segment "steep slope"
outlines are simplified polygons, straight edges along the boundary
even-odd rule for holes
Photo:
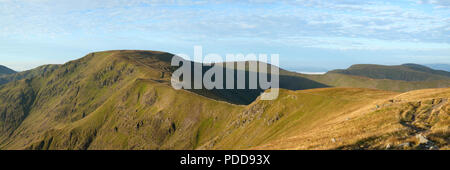
[[[358,65],[354,65],[349,68],[345,70],[333,70],[328,73],[337,73],[350,75],[361,76],[376,79],[388,79],[393,80],[414,81],[422,81],[445,80],[450,80],[450,72],[443,71],[439,70],[434,70],[427,67],[415,64],[407,64],[396,66],[371,65],[368,64],[362,64]]]
[[[0,119],[3,125],[10,125],[1,132],[0,141],[0,148],[5,149],[177,149],[194,149],[205,138],[217,133],[211,133],[223,129],[224,124],[211,122],[226,122],[234,112],[245,107],[209,99],[184,90],[179,91],[173,90],[168,81],[171,76],[162,76],[165,71],[170,72],[171,68],[166,67],[168,53],[141,51],[109,51],[90,54],[82,59],[70,62],[47,74],[30,79],[12,82],[2,86],[2,96],[11,96],[15,98],[5,98],[4,116]],[[21,96],[23,89],[30,89],[31,102],[22,102],[17,99],[29,100]],[[25,87],[16,87],[14,83],[22,83]],[[19,108],[13,111],[8,107],[13,105]],[[11,91],[10,88],[17,88],[17,92]],[[27,80],[27,84],[20,82]],[[24,107],[29,109],[18,110]]]
[[[127,87],[122,89],[94,111],[84,118],[80,120],[52,130],[48,131],[30,145],[26,143],[15,142],[7,147],[19,148],[40,149],[195,149],[204,138],[211,138],[226,125],[222,122],[226,122],[234,112],[239,111],[242,107],[233,105],[223,102],[219,102],[184,91],[175,91],[171,87],[149,80],[136,80]]]
[[[258,101],[246,107],[216,101],[184,91],[176,91],[167,86],[148,80],[137,80],[130,88],[119,93],[84,119],[46,131],[31,144],[25,145],[20,138],[3,147],[13,149],[27,148],[32,149],[386,149],[413,149],[448,148],[449,112],[448,100],[450,89],[436,89],[400,94],[376,90],[343,88],[333,88],[295,91],[281,90],[281,97],[274,101]],[[428,141],[421,144],[418,135],[422,136]],[[412,121],[410,114],[420,118]],[[425,129],[418,132],[418,126]],[[415,106],[420,102],[420,106]]]
[[[9,68],[2,65],[0,65],[0,77],[2,75],[6,75],[16,73],[15,71]]]
[[[217,101],[196,95],[199,94],[213,99],[231,102],[251,102],[257,98],[262,90],[231,90],[191,91],[195,93],[184,91],[176,91],[171,88],[170,83],[171,74],[175,68],[169,65],[173,55],[167,53],[146,51],[108,51],[104,52],[93,53],[82,58],[48,70],[43,74],[6,84],[2,86],[4,96],[12,96],[16,98],[4,98],[3,116],[0,122],[5,125],[0,137],[0,141],[5,148],[33,148],[37,149],[52,148],[59,148],[86,149],[92,147],[97,148],[101,146],[105,148],[112,147],[107,145],[91,146],[93,138],[102,133],[101,128],[105,122],[98,123],[98,115],[116,117],[116,124],[119,120],[130,121],[121,117],[126,112],[140,114],[149,110],[156,111],[160,114],[171,112],[175,117],[167,117],[161,114],[158,119],[151,117],[147,120],[139,120],[135,128],[140,129],[146,121],[155,122],[149,124],[149,129],[160,128],[162,119],[167,119],[168,123],[164,132],[154,132],[160,135],[170,135],[164,133],[171,128],[178,131],[189,130],[206,120],[217,119],[230,114],[231,110],[242,109],[242,106],[236,106],[222,102],[218,102],[228,107],[234,106],[230,109],[224,109],[217,111],[221,116],[210,117],[200,119],[196,117],[205,114],[213,114],[207,111],[219,108]],[[143,85],[145,89],[156,89],[151,92],[143,94],[148,101],[131,106],[123,103],[135,103],[136,97],[140,98],[140,93],[133,90]],[[55,136],[63,135],[60,140],[63,144],[53,143],[57,146],[48,146],[47,136]],[[157,109],[151,106],[157,101],[155,91],[163,90],[160,95],[162,99],[161,108]],[[196,113],[192,121],[182,126],[173,122],[183,122],[189,120],[182,114]],[[139,146],[147,149],[170,148],[154,140],[161,145]],[[191,143],[175,147],[188,148],[194,148],[198,139],[194,138]],[[300,84],[295,85],[285,83],[293,88],[308,88],[313,84]],[[64,138],[74,133],[83,133],[74,141]],[[203,104],[208,102],[215,103],[207,105],[210,109],[199,111]],[[25,88],[29,92],[30,99],[24,98],[22,92]],[[120,131],[121,127],[116,125],[106,130]],[[11,104],[20,108],[27,108],[20,111],[10,109]],[[179,103],[179,106],[171,101],[182,97],[184,102],[172,101]],[[122,123],[127,126],[125,130],[130,131],[130,122]],[[184,106],[190,102],[194,102],[198,106]],[[181,132],[182,137],[194,132]],[[181,137],[173,137],[174,141],[184,139]],[[15,99],[23,99],[28,103]],[[201,129],[194,133],[202,133]],[[20,83],[23,87],[14,84]],[[165,137],[159,136],[158,140]],[[114,112],[119,115],[113,116]],[[76,124],[81,127],[75,128]],[[13,91],[14,87],[19,89]],[[149,104],[139,108],[144,104]],[[170,109],[179,109],[174,111]]]
[[[22,80],[12,83],[11,83],[6,86],[0,86],[0,136],[9,136],[21,123],[28,115],[30,112],[31,107],[34,101],[36,94],[31,84],[31,81],[27,80]]]

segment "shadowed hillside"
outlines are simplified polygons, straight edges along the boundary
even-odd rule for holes
[[[0,76],[5,75],[16,73],[15,71],[2,65],[0,65]]]
[[[222,67],[225,74],[228,70],[234,71],[234,87],[237,87],[237,76],[238,64],[245,64],[245,89],[221,89],[203,90],[205,89],[203,86],[202,90],[189,90],[191,91],[214,99],[228,102],[236,104],[242,104],[247,105],[255,101],[259,95],[265,91],[260,88],[260,82],[257,83],[257,89],[250,89],[249,84],[249,80],[250,74],[255,73],[250,71],[249,70],[249,62],[241,63],[243,62],[234,62],[234,70],[228,65],[229,63],[224,63]],[[301,90],[308,89],[329,87],[329,86],[304,77],[300,77],[293,75],[283,74],[287,71],[280,69],[279,78],[279,88],[291,90]],[[270,67],[276,67],[272,65],[268,65],[267,76],[269,81],[271,80],[271,76]],[[259,72],[262,71],[259,67],[259,62],[254,62],[258,64],[256,75],[258,81],[260,78]],[[204,66],[203,73],[210,69],[213,66]],[[223,87],[225,88],[227,80],[224,74],[223,81],[224,79]]]

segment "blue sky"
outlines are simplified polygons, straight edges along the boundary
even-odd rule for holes
[[[19,70],[30,69],[43,64],[58,64],[82,57],[89,52],[118,49],[136,49],[165,51],[173,53],[193,54],[193,45],[202,45],[204,53],[214,52],[223,55],[230,53],[280,53],[280,65],[291,70],[304,71],[324,71],[329,69],[342,68],[361,63],[386,64],[418,63],[422,64],[437,63],[450,63],[450,0],[412,0],[386,1],[366,0],[225,0],[221,1],[203,0],[80,0],[0,0],[0,64]]]

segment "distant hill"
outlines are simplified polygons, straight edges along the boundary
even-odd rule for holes
[[[405,81],[401,80],[381,79],[375,79],[362,76],[358,76],[336,73],[329,73],[322,75],[314,75],[300,74],[298,75],[320,83],[325,84],[331,87],[343,87],[364,88],[379,89],[383,90],[400,92],[404,92],[421,89],[434,88],[445,88],[450,87],[450,80],[447,79],[443,80],[421,81]]]
[[[450,72],[450,64],[427,64],[425,65],[433,69],[437,70],[441,70],[445,71]]]
[[[370,78],[365,76],[345,74],[332,72],[329,72],[325,74],[305,74],[293,72],[288,71],[281,69],[279,74],[291,77],[301,77],[321,84],[330,87],[342,87],[363,88],[367,88],[385,90],[389,91],[404,92],[421,89],[434,88],[446,88],[450,87],[450,80],[444,76],[438,76],[441,80],[417,81],[394,80],[390,79],[378,79]],[[383,67],[391,67],[389,66],[380,66]]]
[[[439,70],[435,70],[425,66],[414,64],[406,64],[395,66],[374,65],[368,64],[360,64],[358,65],[354,65],[347,69],[343,70],[334,70],[327,73],[336,73],[349,75],[360,76],[376,79],[388,79],[393,80],[414,81],[423,81],[446,80],[450,80],[450,72]]]
[[[1,65],[0,65],[0,76],[3,75],[12,74],[17,72],[5,66]]]
[[[5,75],[0,76],[0,85],[5,84],[9,82],[24,79],[29,79],[38,76],[43,75],[47,72],[51,71],[59,67],[59,65],[42,65],[44,66],[40,66],[34,69],[29,70],[21,72]]]

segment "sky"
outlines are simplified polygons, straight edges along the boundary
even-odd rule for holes
[[[204,54],[215,53],[222,55],[242,53],[271,54],[279,54],[281,67],[296,71],[317,72],[347,67],[353,64],[361,64],[365,63],[393,65],[405,63],[429,64],[434,63],[450,63],[450,0],[400,0],[396,1],[362,0],[224,0],[220,1],[208,0],[50,0],[0,0],[0,64],[19,71],[30,69],[45,64],[60,64],[82,57],[90,52],[120,49],[134,49],[164,51],[176,54],[180,53],[192,55],[195,45],[202,45]]]

